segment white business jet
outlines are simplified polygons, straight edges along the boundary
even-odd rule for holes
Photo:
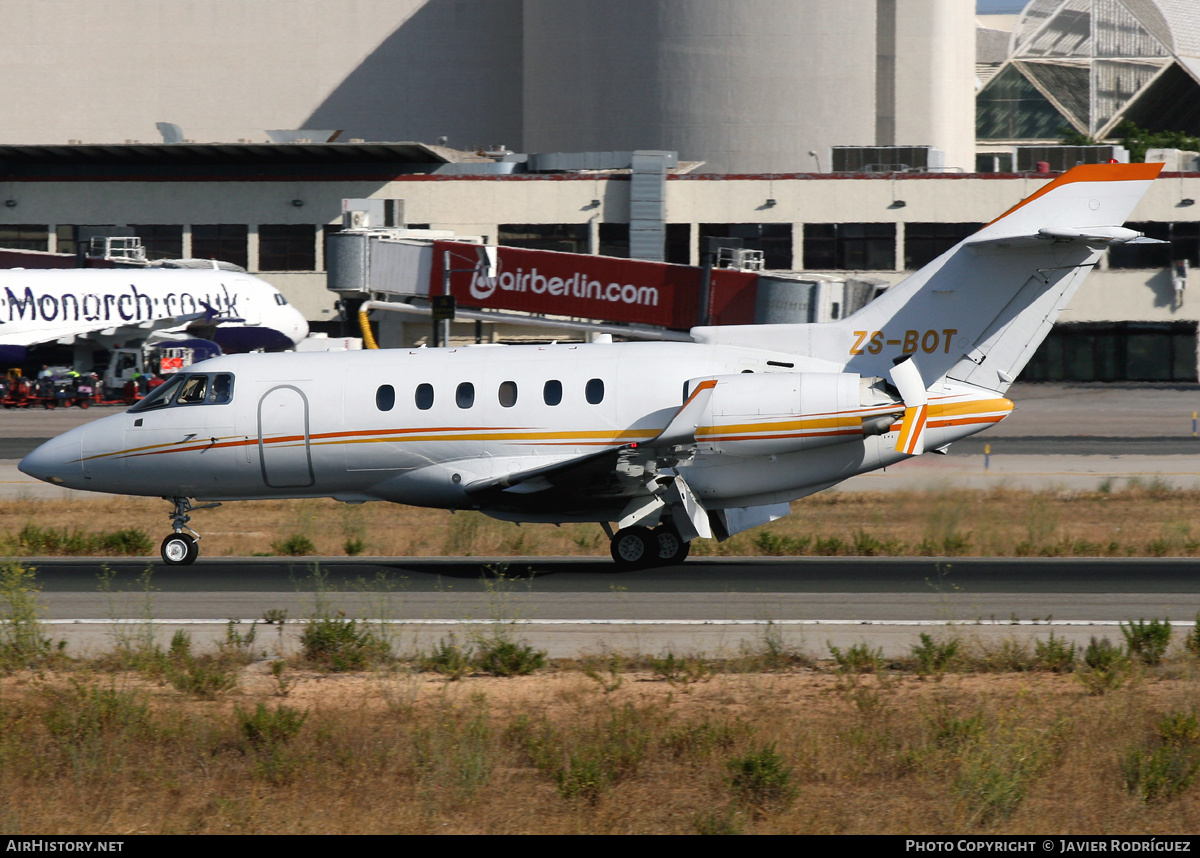
[[[309,333],[306,320],[272,285],[246,273],[213,269],[124,268],[120,269],[0,269],[0,362],[15,363],[25,359],[28,348],[49,343],[69,344],[78,340],[94,340],[107,346],[194,323],[217,326],[212,338],[226,351],[275,350],[290,348]]]
[[[692,343],[612,343],[500,346],[220,357],[192,366],[125,413],[82,426],[46,443],[23,460],[21,471],[54,484],[95,491],[165,497],[174,503],[174,531],[161,545],[167,564],[190,564],[197,556],[196,534],[187,527],[195,501],[329,496],[350,503],[379,500],[456,510],[478,510],[501,519],[522,522],[597,522],[607,531],[616,563],[629,568],[681,562],[696,537],[723,538],[788,514],[790,501],[930,450],[936,452],[1003,419],[1013,407],[1004,394],[1107,245],[1147,239],[1121,226],[1162,165],[1086,165],[1067,172],[858,312],[833,323],[695,328]]]

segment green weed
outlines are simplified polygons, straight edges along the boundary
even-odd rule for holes
[[[943,641],[937,641],[930,635],[926,633],[920,633],[920,644],[911,646],[912,656],[917,660],[919,672],[924,675],[941,676],[948,668],[957,655],[960,647],[960,642],[956,637]]]
[[[1036,640],[1034,644],[1035,652],[1035,665],[1036,669],[1058,673],[1072,672],[1075,668],[1078,656],[1078,646],[1073,642],[1069,642],[1061,638],[1057,638],[1052,631],[1047,640]]]
[[[1160,664],[1169,644],[1173,630],[1170,622],[1153,619],[1147,622],[1142,619],[1135,621],[1130,620],[1128,624],[1121,623],[1120,627],[1125,639],[1129,655],[1138,659],[1148,666],[1155,666]]]
[[[489,780],[493,767],[493,741],[485,698],[481,695],[474,695],[470,708],[463,710],[447,705],[437,713],[437,717],[423,720],[413,733],[414,753],[419,784],[431,800],[438,800],[448,791],[456,801],[469,800]]]
[[[344,610],[333,615],[317,616],[310,619],[301,634],[301,644],[304,657],[310,662],[334,671],[359,670],[390,655],[390,646],[382,640],[364,623],[351,619],[347,619]]]
[[[473,649],[469,646],[459,646],[452,633],[449,640],[443,639],[435,646],[429,654],[419,659],[419,665],[422,670],[431,671],[445,676],[451,680],[457,680],[468,674],[472,670],[473,657]]]
[[[1156,726],[1155,736],[1147,742],[1127,747],[1118,760],[1125,789],[1145,803],[1165,802],[1178,797],[1192,784],[1200,770],[1200,722],[1193,713],[1170,713],[1161,717]]]
[[[730,789],[738,800],[758,812],[790,806],[798,792],[793,782],[795,776],[777,751],[774,743],[768,743],[758,749],[732,759],[728,763]]]
[[[1130,661],[1123,651],[1106,638],[1097,639],[1092,637],[1084,652],[1083,658],[1085,669],[1078,671],[1077,675],[1089,694],[1100,695],[1117,689],[1122,685],[1129,672],[1131,666]]]
[[[878,672],[883,664],[882,648],[871,649],[866,642],[853,645],[845,652],[831,643],[827,643],[828,648],[836,663],[838,672],[844,674],[857,674]]]
[[[664,656],[650,656],[649,665],[651,670],[657,678],[664,680],[673,685],[686,686],[708,679],[713,674],[713,668],[706,660],[698,656],[676,656],[673,652],[669,652]]]
[[[12,669],[34,667],[52,654],[53,642],[43,633],[38,602],[39,587],[36,582],[36,569],[13,561],[0,562],[0,669]]]
[[[270,544],[274,554],[284,556],[309,556],[318,554],[316,547],[311,539],[302,534],[294,534],[284,539],[275,541]]]

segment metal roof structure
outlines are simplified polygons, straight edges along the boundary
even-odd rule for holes
[[[1176,130],[1200,134],[1200,6],[1193,0],[1033,0],[1025,9],[1012,33],[1008,58],[977,96],[977,138],[982,140],[1054,138],[1067,127],[1097,139],[1106,138],[1119,123],[1127,118],[1151,130]]]

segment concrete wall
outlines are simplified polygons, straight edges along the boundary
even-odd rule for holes
[[[10,0],[4,4],[4,34],[0,50],[0,115],[5,116],[0,143],[34,143],[160,141],[155,122],[175,122],[195,142],[266,141],[265,129],[343,129],[343,138],[435,141],[444,134],[452,146],[519,145],[521,126],[521,0],[336,0],[35,0]]]
[[[973,134],[973,15],[963,0],[695,0],[337,0],[6,0],[0,62],[5,84],[0,93],[0,143],[157,142],[156,121],[174,122],[195,142],[265,141],[267,129],[341,129],[345,139],[437,141],[443,135],[454,148],[497,146],[529,151],[659,148],[678,150],[686,160],[705,160],[713,172],[773,172],[814,170],[832,145],[934,145],[944,150],[951,164],[970,166]],[[880,52],[896,54],[884,84],[896,140],[877,141]],[[891,10],[887,32],[879,32],[880,9]]]
[[[525,0],[525,147],[531,151],[651,148],[676,149],[684,160],[706,160],[706,170],[748,172],[815,170],[816,162],[807,152],[815,149],[828,169],[826,149],[832,145],[871,145],[874,141],[874,38],[875,0],[743,0],[734,4],[723,0]]]

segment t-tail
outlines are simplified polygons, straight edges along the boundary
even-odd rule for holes
[[[1003,394],[1020,373],[1107,246],[1127,242],[1154,242],[1122,225],[1164,165],[1158,164],[1080,165],[1057,178],[851,316],[833,323],[692,329],[698,341],[750,345],[802,355],[818,363],[867,376],[889,376],[898,358],[910,356],[927,388],[943,380],[959,381]]]

